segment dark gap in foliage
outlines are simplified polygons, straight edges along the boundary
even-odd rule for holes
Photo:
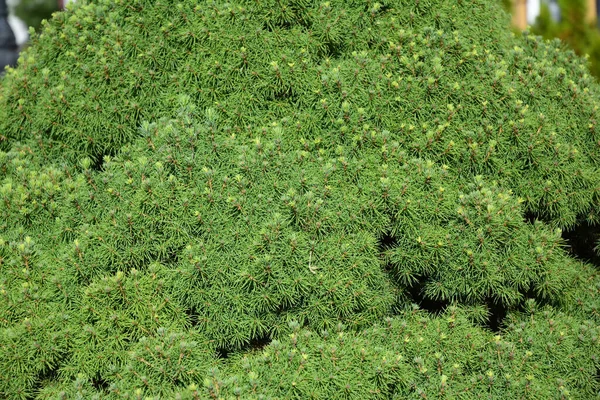
[[[185,387],[186,385],[181,379],[177,378],[173,381],[173,386],[178,387]]]
[[[270,344],[272,340],[270,336],[268,334],[264,334],[260,336],[252,339],[247,345],[243,347],[243,350],[250,351],[258,351],[263,349]]]
[[[392,308],[392,315],[396,315],[404,309],[407,304],[416,303],[412,297],[408,298],[404,285],[400,284],[397,279],[394,278],[393,265],[386,261],[386,252],[398,246],[398,240],[391,232],[387,231],[380,235],[377,240],[377,248],[379,253],[379,257],[382,262],[384,272],[390,277],[390,281],[397,291],[398,295],[395,303]]]
[[[342,56],[343,54],[343,46],[333,43],[327,42],[329,43],[325,43],[325,48],[323,53],[321,56],[324,58],[338,58]]]
[[[161,255],[157,255],[156,258],[160,259],[161,264],[166,265],[175,265],[179,263],[180,255],[185,248],[187,244],[179,244],[168,248],[165,252],[167,254]]]
[[[276,22],[272,21],[268,21],[263,25],[263,29],[268,32],[275,32],[279,29],[284,30],[290,30],[296,27],[301,27],[305,29],[310,29],[312,25],[310,22],[301,20],[302,19],[296,19],[293,23],[289,21]]]
[[[51,368],[46,368],[38,375],[34,391],[35,392],[42,389],[47,386],[52,382],[59,382],[58,371],[58,366],[55,366]]]
[[[239,351],[243,352],[247,351],[260,350],[262,349],[271,343],[272,339],[268,333],[263,334],[253,338],[247,343],[240,348],[236,349],[229,347],[224,346],[216,348],[216,354],[217,358],[222,359],[228,359],[230,354],[235,351]],[[195,308],[191,307],[184,311],[189,318],[188,320],[190,323],[192,328],[196,327],[199,323],[198,318],[198,314]],[[281,312],[284,312],[283,308]]]
[[[273,23],[273,21],[268,21],[263,25],[263,29],[268,32],[275,32],[279,29],[287,30],[291,29],[292,25],[292,24],[287,21],[282,22],[278,23]]]
[[[52,368],[45,368],[43,372],[40,374],[39,379],[41,381],[45,380],[50,381],[54,381],[58,376],[58,366],[56,366]]]
[[[160,261],[164,264],[174,265],[178,264],[179,260],[179,254],[182,252],[179,250],[171,250],[166,258]]]
[[[116,151],[106,151],[95,155],[91,157],[92,159],[92,170],[100,172],[104,171],[104,158],[107,156],[113,157],[116,155]]]
[[[103,162],[104,154],[98,154],[92,158],[93,161],[92,166],[92,170],[97,171],[103,171]]]
[[[96,390],[104,392],[108,392],[109,387],[109,383],[103,378],[98,374],[91,380],[92,385]]]
[[[286,100],[290,103],[293,104],[297,103],[298,99],[298,97],[294,90],[290,87],[280,90],[274,94],[271,100],[275,101],[279,101]]]
[[[286,303],[284,304],[279,304],[279,305],[275,311],[275,313],[278,315],[276,316],[281,316],[289,311],[294,308],[291,304]],[[302,297],[298,300],[297,304],[303,304],[304,301],[304,297]]]
[[[216,355],[218,359],[220,359],[225,360],[229,358],[230,350],[222,347],[220,347],[216,349]]]
[[[570,255],[575,258],[585,262],[590,263],[596,266],[600,266],[600,255],[594,250],[600,238],[600,225],[594,225],[590,224],[586,221],[580,221],[575,227],[569,230],[564,230],[561,237],[567,242],[567,249]]]
[[[217,358],[225,360],[229,358],[230,354],[234,352],[240,352],[242,353],[254,351],[260,351],[271,343],[272,339],[269,335],[265,333],[256,337],[251,339],[250,341],[239,348],[221,347],[217,347],[216,352]]]
[[[192,328],[197,326],[198,324],[198,315],[195,308],[191,307],[192,308],[185,309],[184,312],[188,317],[188,320]]]
[[[417,304],[422,309],[427,311],[435,316],[438,316],[451,304],[447,301],[439,300],[435,300],[427,297],[423,294],[423,290],[427,282],[428,277],[422,277],[417,283],[407,289],[409,297],[413,303]]]
[[[533,224],[538,217],[539,216],[535,213],[531,211],[527,211],[524,215],[524,220],[526,223]]]
[[[496,303],[493,299],[487,299],[486,303],[490,312],[486,326],[489,329],[494,332],[500,332],[502,326],[505,318],[508,312],[508,308],[500,303]]]
[[[552,306],[557,307],[560,305],[555,302],[552,302],[546,299],[541,298],[536,294],[534,289],[530,287],[527,291],[522,289],[519,291],[524,299],[513,309],[516,311],[521,313],[526,312],[526,304],[528,299],[534,299],[536,303],[536,308],[542,308],[546,306]]]
[[[398,242],[397,238],[390,233],[392,232],[383,232],[378,239],[378,249],[381,255],[387,250],[391,249],[397,246]]]

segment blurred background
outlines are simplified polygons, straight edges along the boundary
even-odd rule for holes
[[[512,23],[515,30],[521,31],[528,28],[533,34],[540,35],[547,39],[559,38],[581,56],[589,55],[589,67],[592,74],[598,79],[600,75],[600,33],[599,24],[600,0],[502,0],[505,9],[512,14]]]
[[[52,14],[64,8],[70,0],[5,0],[8,10],[8,21],[14,32],[18,44],[21,48],[28,39],[28,27],[33,27],[36,31],[40,28],[42,20],[51,18]]]
[[[27,45],[29,38],[29,27],[31,27],[36,31],[40,30],[42,20],[51,18],[53,13],[64,9],[70,3],[76,0],[0,0],[0,77],[4,71],[6,65],[14,66],[17,61],[19,52]]]
[[[519,32],[526,29],[547,39],[560,38],[578,54],[582,56],[588,55],[591,73],[598,79],[600,75],[600,31],[599,26],[600,0],[495,0],[502,3],[506,11],[512,15],[512,25],[514,30]],[[14,42],[17,47],[16,54],[28,43],[28,27],[33,27],[36,31],[40,29],[42,19],[49,19],[53,13],[63,9],[76,0],[0,0],[0,71],[4,71],[4,65],[16,62],[16,58],[10,63],[10,54],[14,54]],[[12,32],[14,39],[9,38],[8,26]]]

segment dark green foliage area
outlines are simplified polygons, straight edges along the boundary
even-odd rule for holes
[[[358,2],[156,2],[132,0],[81,2],[70,12],[57,14],[0,84],[0,396],[9,398],[299,398],[469,398],[591,399],[600,392],[600,280],[597,267],[574,258],[562,236],[566,230],[600,223],[600,134],[596,126],[600,91],[580,59],[557,43],[528,35],[512,37],[499,5],[485,1]]]

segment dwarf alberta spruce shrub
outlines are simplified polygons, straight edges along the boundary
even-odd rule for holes
[[[405,2],[313,1],[164,2],[160,1],[79,1],[69,11],[55,15],[0,83],[0,395],[5,398],[208,399],[400,398],[591,399],[600,394],[600,280],[597,267],[574,256],[564,235],[582,224],[597,226],[600,216],[600,134],[597,127],[599,88],[580,59],[560,44],[529,35],[513,36],[499,4],[482,0]]]

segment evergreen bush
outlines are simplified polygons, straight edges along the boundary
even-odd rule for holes
[[[580,58],[560,45],[526,33],[516,37],[507,29],[508,17],[494,0],[332,1],[289,0],[220,2],[124,0],[81,1],[49,22],[0,83],[0,396],[7,398],[151,398],[155,399],[400,398],[591,399],[600,394],[600,280],[597,267],[569,249],[566,233],[600,223],[600,129],[597,125],[600,90]]]

